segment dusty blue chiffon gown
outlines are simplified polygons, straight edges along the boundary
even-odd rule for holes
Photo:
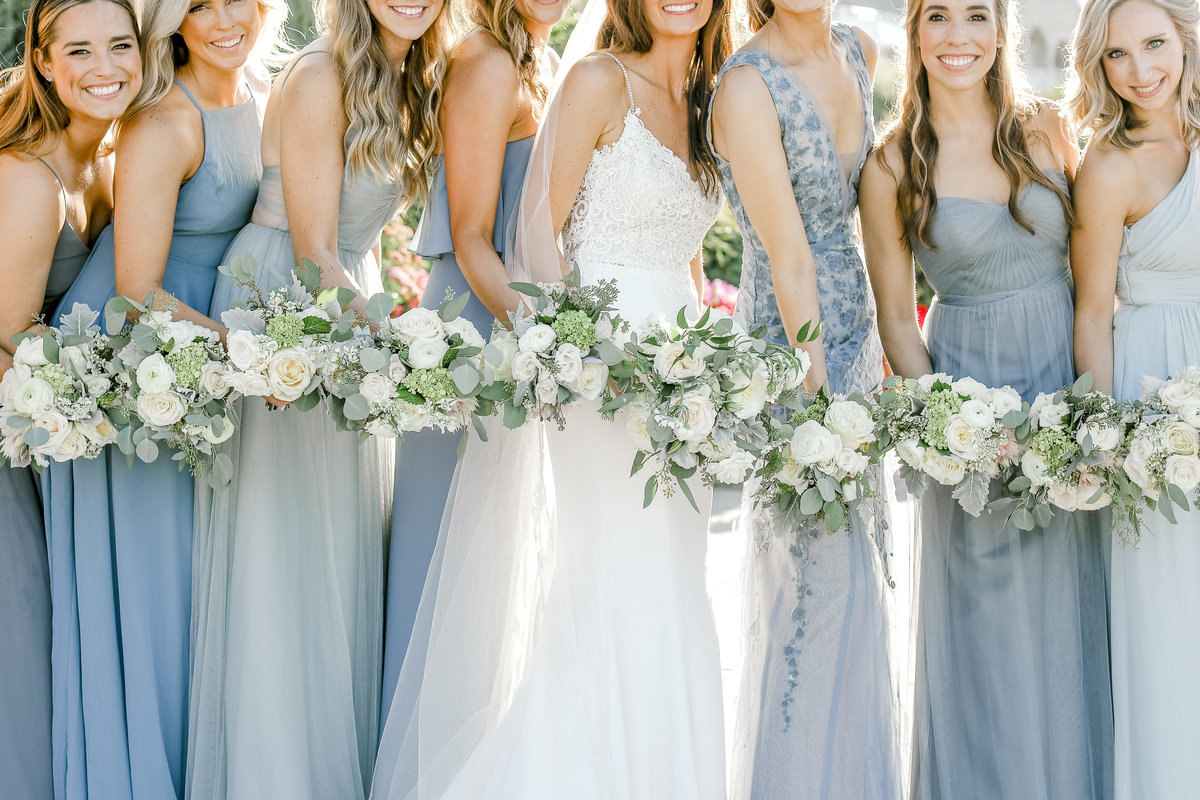
[[[397,447],[392,532],[389,554],[382,705],[385,720],[411,634],[422,591],[438,534],[444,506],[456,464],[459,435],[430,430],[406,434]],[[449,287],[457,296],[471,291],[456,259],[450,233],[449,207],[444,165],[440,157],[431,192],[410,249],[433,262],[422,303],[433,308],[442,302]],[[516,211],[534,138],[529,136],[506,144],[492,240],[495,250],[503,259],[507,227]],[[487,340],[495,318],[473,294],[463,314]]]
[[[1049,528],[1022,533],[999,513],[971,517],[950,498],[950,490],[934,484],[919,501],[920,542],[917,553],[916,692],[913,796],[922,800],[970,798],[974,800],[1099,800],[1112,796],[1112,732],[1104,562],[1108,515],[1091,512],[1057,515]],[[1032,182],[1020,192],[1020,207],[1034,228],[1033,234],[1017,224],[1005,205],[954,197],[940,197],[931,230],[935,250],[916,243],[913,252],[937,294],[926,321],[926,341],[935,371],[972,378],[994,387],[1010,385],[1029,402],[1040,392],[1057,390],[1074,379],[1072,348],[1073,299],[1067,262],[1068,225],[1058,197],[1046,187]],[[1058,171],[1047,174],[1065,190],[1065,176]]]
[[[154,463],[128,462],[115,447],[99,458],[52,465],[44,473],[44,496],[53,606],[54,797],[58,800],[159,800],[183,797],[187,725],[194,479],[165,453]],[[206,111],[179,85],[201,112],[205,145],[202,166],[179,190],[172,240],[163,278],[163,288],[203,314],[208,311],[221,257],[232,238],[248,220],[260,177],[261,112],[256,101]],[[78,279],[60,303],[65,310],[78,301],[100,311],[115,294],[113,228],[104,229]]]
[[[0,786],[14,797],[45,798],[52,797],[51,738],[51,606],[46,543],[38,479],[30,468],[0,467],[0,561],[0,687]],[[90,248],[65,221],[56,243],[41,312],[46,322],[54,324],[57,304],[81,270]]]

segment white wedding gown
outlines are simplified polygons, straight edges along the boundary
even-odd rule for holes
[[[524,453],[497,455],[507,445],[495,438],[482,447],[474,442],[459,470],[417,625],[381,745],[372,798],[484,800],[714,800],[725,796],[721,682],[716,632],[705,584],[705,553],[711,490],[694,483],[699,514],[679,492],[642,509],[645,472],[629,477],[635,448],[620,425],[601,419],[594,404],[569,411],[565,431],[546,429],[525,440]],[[620,287],[619,312],[636,326],[652,314],[698,308],[689,265],[720,206],[690,178],[684,163],[642,126],[632,95],[620,139],[594,152],[563,235],[565,256],[580,269],[584,284],[614,278]],[[529,502],[554,509],[546,536],[516,529],[514,537],[528,539],[525,558],[511,553],[523,545],[498,541],[497,523],[523,517],[511,474],[518,462],[547,470],[546,498],[533,486]],[[482,682],[492,697],[475,710],[460,696]],[[499,648],[483,616],[508,628]],[[517,578],[497,581],[491,573],[501,568]],[[479,587],[490,580],[506,588],[496,593]],[[477,674],[487,664],[495,679]],[[487,464],[503,467],[489,476]]]

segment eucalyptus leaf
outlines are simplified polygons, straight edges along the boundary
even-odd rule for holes
[[[644,492],[644,508],[648,507],[656,496],[658,488],[658,480],[657,476],[653,475],[646,481]]]
[[[647,455],[645,451],[639,450],[635,455],[630,473],[631,477],[641,470],[644,466]]]
[[[365,372],[383,372],[388,366],[390,360],[390,356],[386,351],[372,347],[366,347],[358,352],[359,362]]]
[[[625,353],[608,340],[602,340],[597,343],[597,351],[599,356],[606,366],[612,367],[624,361],[625,357]]]
[[[311,410],[319,405],[320,401],[320,396],[318,391],[313,391],[306,394],[302,395],[290,404],[298,410],[303,412]]]
[[[523,404],[510,402],[504,405],[503,420],[503,424],[508,428],[513,429],[518,428],[525,423],[527,415],[526,407]]]
[[[135,449],[137,457],[142,461],[147,463],[151,463],[155,461],[159,454],[159,447],[151,438],[147,437],[138,442]]]
[[[481,441],[486,442],[488,441],[488,436],[486,427],[480,417],[476,415],[472,415],[471,421],[477,435]]]
[[[381,292],[375,294],[368,300],[366,308],[367,316],[374,321],[380,321],[390,317],[396,305],[394,299],[385,293]]]
[[[346,418],[351,421],[359,422],[366,419],[370,414],[370,402],[360,393],[351,396],[345,400],[343,411]]]
[[[534,298],[544,298],[545,294],[540,287],[535,284],[526,282],[512,282],[507,285],[515,291],[523,295]]]
[[[127,297],[117,296],[110,299],[106,304],[104,308],[105,325],[107,330],[114,333],[122,328],[126,321],[126,314],[133,308],[133,304]]]
[[[685,478],[677,478],[677,485],[695,511],[699,514],[699,509],[692,492]]]
[[[1011,520],[1015,527],[1023,531],[1031,531],[1035,526],[1034,516],[1026,509],[1021,507],[1014,510],[1011,516]]]
[[[471,296],[469,292],[458,295],[445,301],[439,306],[438,311],[439,318],[444,322],[448,322],[460,316],[466,308]]]
[[[456,390],[463,396],[470,396],[478,387],[480,383],[480,376],[477,369],[469,364],[462,364],[454,369],[451,373]]]
[[[1040,528],[1044,528],[1049,526],[1053,517],[1053,512],[1049,505],[1043,504],[1038,504],[1034,511],[1034,517],[1036,525]]]
[[[799,507],[801,513],[807,517],[812,517],[820,512],[825,502],[819,490],[815,487],[810,487],[800,496]]]
[[[211,486],[215,488],[220,488],[230,484],[232,477],[232,464],[231,457],[227,454],[223,452],[218,452],[214,458],[208,476],[208,480]]]
[[[302,258],[300,264],[295,269],[295,273],[296,277],[304,288],[311,294],[315,294],[319,289],[321,285],[321,269],[316,263],[307,258]]]
[[[823,513],[826,529],[829,533],[833,533],[841,529],[846,524],[847,520],[846,512],[842,505],[836,501],[829,501],[824,504],[823,509]]]
[[[49,433],[45,428],[37,427],[32,427],[24,433],[22,440],[25,444],[32,448],[40,447],[48,442],[50,437]]]
[[[1075,381],[1072,387],[1072,393],[1079,395],[1084,395],[1091,391],[1094,385],[1094,375],[1089,371],[1084,373]]]

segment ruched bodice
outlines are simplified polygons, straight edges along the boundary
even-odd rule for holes
[[[760,50],[746,49],[735,53],[723,66],[718,82],[731,69],[746,65],[758,72],[775,101],[791,182],[816,266],[825,358],[831,387],[837,392],[871,389],[881,379],[883,354],[876,329],[874,300],[861,255],[861,243],[856,224],[859,176],[873,141],[873,119],[871,81],[858,39],[851,27],[836,23],[831,30],[842,44],[856,76],[862,113],[862,148],[840,157],[828,123],[795,73]],[[771,265],[762,242],[746,214],[728,162],[718,156],[722,185],[744,239],[743,264],[737,314],[749,329],[765,327],[770,341],[788,341],[772,284]]]
[[[1056,390],[1073,379],[1073,303],[1067,254],[1069,226],[1059,198],[1045,186],[1033,182],[1022,188],[1018,202],[1034,229],[1031,234],[1010,215],[1007,205],[956,197],[939,198],[930,231],[934,249],[914,241],[913,251],[936,295],[926,323],[926,339],[934,369],[959,377],[969,376],[993,386],[1010,385],[1030,401],[1039,392]],[[1066,177],[1060,170],[1048,173],[1056,183],[1066,189]]]

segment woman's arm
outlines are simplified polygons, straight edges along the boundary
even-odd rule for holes
[[[0,242],[4,242],[5,254],[0,260],[0,286],[4,286],[0,301],[0,352],[15,353],[16,345],[11,338],[34,327],[34,320],[42,307],[56,243],[66,216],[58,181],[42,163],[9,155],[0,157]]]
[[[796,337],[803,325],[820,321],[819,297],[815,262],[792,187],[774,100],[758,73],[750,67],[736,67],[727,72],[716,92],[711,123],[716,150],[730,163],[737,190],[747,217],[762,242],[770,262],[773,285],[784,328],[791,344],[805,348],[813,361],[805,381],[809,390],[819,389],[827,379],[822,340],[798,344]]]
[[[876,150],[868,159],[861,176],[859,199],[867,268],[876,302],[880,335],[890,365],[896,373],[907,378],[914,378],[933,372],[933,367],[917,323],[915,281],[912,252],[903,239],[903,231],[896,198],[896,181],[879,162],[884,152]]]

